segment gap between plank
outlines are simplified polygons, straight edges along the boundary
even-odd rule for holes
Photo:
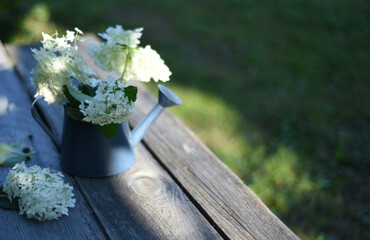
[[[205,218],[210,224],[218,233],[222,238],[226,240],[230,240],[230,239],[226,234],[213,220],[208,214],[202,207],[192,196],[187,190],[175,176],[170,170],[158,157],[152,150],[144,140],[141,141],[141,142],[153,157],[160,165],[171,177],[188,198],[197,209]]]
[[[79,181],[79,177],[71,175],[78,187],[82,195],[86,201],[91,210],[91,211],[97,220],[98,223],[103,230],[104,234],[106,235],[107,239],[112,240],[112,239],[109,235],[107,231],[102,223],[102,222],[98,216],[92,205],[92,204],[88,198],[87,195],[83,189]]]

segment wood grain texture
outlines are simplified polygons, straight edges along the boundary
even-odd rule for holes
[[[166,110],[143,139],[148,147],[181,185],[222,230],[226,235],[232,239],[298,239],[298,237],[276,217],[254,193],[229,169],[186,127],[177,119]],[[156,101],[150,93],[143,92],[136,103],[135,114],[129,122],[135,127],[139,122],[150,110]]]
[[[95,180],[80,178],[79,182],[89,198],[103,224],[107,230],[108,234],[114,239],[119,238],[124,233],[126,239],[220,239],[219,235],[199,212],[167,173],[160,166],[140,143],[135,150],[135,154],[137,159],[133,167],[123,173],[113,177]],[[104,195],[104,201],[100,201]],[[96,189],[102,189],[97,192]]]
[[[191,131],[166,110],[154,124],[144,138],[145,144],[165,168],[173,177],[206,216],[212,220],[223,233],[232,239],[300,239],[273,214],[259,198],[196,137]],[[138,100],[135,106],[135,112],[129,123],[135,127],[158,101],[146,89],[142,84],[138,84],[139,88]],[[106,78],[107,74],[94,66],[90,58],[85,58],[93,70]],[[82,44],[81,49],[87,47]],[[93,36],[88,36],[93,40]]]
[[[37,155],[32,159],[27,162],[27,166],[36,165],[60,171],[59,159],[59,155],[49,138],[32,118],[30,111],[31,105],[31,101],[24,87],[13,70],[2,44],[0,42],[0,142],[11,143],[21,142],[33,147],[37,151]],[[104,232],[89,207],[71,176],[65,174],[65,181],[73,186],[76,200],[76,207],[69,210],[69,216],[65,216],[58,220],[42,222],[38,222],[19,215],[18,211],[0,209],[0,220],[1,230],[0,239],[102,239],[106,239]],[[11,167],[0,167],[0,185],[4,182]]]
[[[93,208],[96,215],[99,219],[111,239],[219,239],[220,237],[213,227],[208,222],[166,172],[140,143],[135,150],[137,160],[134,166],[129,170],[121,174],[114,177],[95,179],[82,178],[76,177],[76,181]],[[25,61],[28,62],[32,57],[28,48],[8,47],[9,51],[15,62],[20,75],[27,78],[27,74],[33,66],[30,64],[21,64]],[[60,121],[51,119],[49,123],[52,128],[57,132],[61,130],[61,125]],[[41,105],[40,107],[44,114],[48,114],[49,108]],[[62,118],[63,112],[55,111],[56,119]],[[32,93],[32,88],[27,86],[28,91]]]

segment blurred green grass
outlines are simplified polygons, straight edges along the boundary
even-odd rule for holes
[[[179,117],[235,172],[244,180],[279,217],[303,239],[363,239],[370,238],[369,178],[370,136],[369,28],[370,2],[362,0],[339,0],[335,1],[307,0],[257,0],[151,1],[86,1],[19,1],[2,0],[0,4],[0,38],[3,42],[28,43],[40,40],[41,31],[52,33],[56,28],[60,32],[77,27],[86,32],[102,32],[109,26],[119,24],[126,28],[144,27],[143,44],[149,44],[160,53],[173,73],[172,81],[166,84],[178,92],[185,105],[171,110]],[[154,91],[155,85],[147,85]]]

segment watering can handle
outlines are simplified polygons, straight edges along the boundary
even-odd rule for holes
[[[51,139],[59,152],[60,152],[60,148],[59,145],[58,140],[54,134],[52,132],[49,126],[48,127],[40,116],[35,106],[37,101],[41,99],[41,97],[37,97],[33,102],[32,104],[31,111],[32,116],[34,119],[47,134]]]

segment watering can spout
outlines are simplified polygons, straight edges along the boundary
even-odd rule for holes
[[[165,108],[172,107],[170,106],[182,105],[182,102],[180,98],[172,91],[168,88],[160,84],[158,85],[159,93],[159,102],[158,104]]]
[[[164,110],[164,109],[169,107],[178,105],[182,105],[182,102],[180,98],[172,91],[168,88],[160,84],[158,86],[159,93],[159,97],[158,102],[153,108],[149,114],[138,124],[132,132],[131,137],[131,147],[134,148],[142,139],[151,126],[156,120],[159,116]]]

